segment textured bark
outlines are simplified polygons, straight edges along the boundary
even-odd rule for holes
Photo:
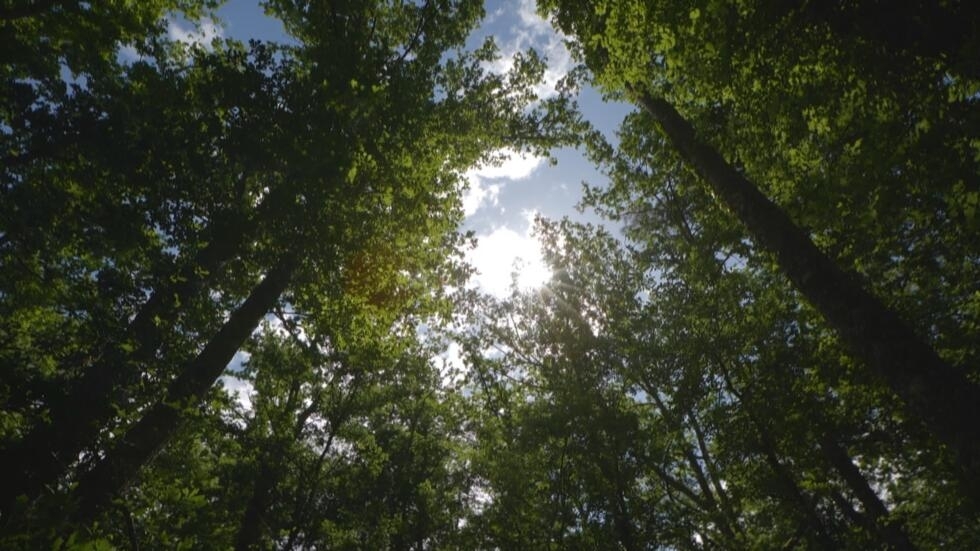
[[[637,101],[659,124],[668,139],[694,171],[702,177],[724,204],[738,216],[756,242],[775,256],[781,268],[800,292],[817,308],[849,348],[901,398],[914,418],[921,419],[938,439],[950,447],[956,457],[964,495],[980,495],[980,422],[980,388],[968,379],[965,372],[945,362],[892,311],[838,267],[781,209],[762,194],[758,188],[725,160],[717,150],[698,138],[692,126],[667,101],[639,92]]]
[[[70,390],[65,398],[53,403],[50,424],[35,426],[19,444],[0,455],[0,462],[8,472],[19,472],[21,476],[0,488],[0,503],[5,511],[18,496],[25,496],[30,500],[36,499],[49,487],[54,487],[59,479],[76,460],[84,449],[93,443],[102,429],[111,422],[121,401],[116,395],[128,382],[138,379],[143,364],[154,356],[162,340],[159,320],[171,321],[179,304],[187,302],[210,282],[217,271],[228,261],[238,255],[251,222],[230,214],[215,223],[215,230],[210,243],[204,248],[167,283],[156,289],[128,326],[126,333],[133,350],[127,353],[118,342],[107,343],[96,354],[96,361],[86,368],[82,378]]]
[[[226,323],[198,355],[183,370],[170,387],[165,398],[150,409],[90,471],[82,476],[72,496],[78,508],[74,517],[81,522],[90,520],[109,503],[112,498],[131,484],[142,467],[155,456],[178,430],[186,415],[185,411],[197,406],[237,352],[258,325],[262,318],[276,303],[287,286],[294,268],[293,260],[284,260],[277,266],[256,286],[243,304],[233,312]]]

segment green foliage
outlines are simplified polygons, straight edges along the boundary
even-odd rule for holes
[[[698,135],[780,207],[827,254],[910,323],[942,356],[976,380],[976,340],[969,336],[975,322],[962,312],[977,290],[977,250],[968,213],[978,162],[971,149],[976,128],[975,101],[954,91],[977,84],[967,53],[976,31],[948,37],[938,22],[952,18],[967,27],[977,20],[975,10],[961,6],[913,6],[893,11],[876,2],[818,7],[794,2],[778,7],[763,3],[610,1],[590,4],[545,1],[538,4],[568,34],[594,82],[610,97],[633,100],[647,94],[666,100],[691,121]],[[950,544],[949,533],[925,535],[930,525],[976,525],[975,508],[955,485],[949,458],[882,385],[851,358],[831,328],[788,286],[773,258],[750,241],[739,220],[724,209],[646,113],[634,113],[623,123],[616,148],[592,135],[591,155],[609,174],[610,186],[590,190],[586,202],[623,223],[639,264],[649,273],[648,306],[670,305],[632,327],[642,328],[645,349],[666,338],[660,353],[638,365],[677,365],[658,381],[680,389],[699,389],[700,397],[683,395],[705,419],[723,421],[712,441],[727,485],[747,519],[762,519],[783,533],[737,532],[722,538],[756,547],[800,545],[802,533],[813,539],[807,546],[863,548],[880,537],[903,549],[887,521],[868,519],[878,507],[868,495],[876,493],[915,543],[928,548]],[[932,499],[913,490],[932,487],[947,521],[904,513]],[[859,478],[834,456],[840,446],[859,468]],[[885,15],[902,34],[877,32]],[[976,545],[965,531],[953,537],[956,547]]]
[[[3,156],[0,219],[1,356],[12,369],[1,385],[0,439],[5,466],[25,474],[1,492],[5,542],[25,547],[46,546],[58,536],[91,524],[92,536],[125,545],[151,541],[164,548],[223,546],[266,541],[348,542],[352,546],[404,546],[451,537],[459,476],[452,468],[452,396],[444,396],[417,336],[422,323],[437,325],[451,314],[446,286],[462,284],[459,190],[463,171],[504,147],[542,151],[571,139],[578,124],[567,97],[538,102],[531,90],[542,75],[542,61],[531,54],[509,74],[488,74],[483,66],[497,54],[488,46],[475,53],[461,50],[465,38],[482,13],[481,2],[266,3],[268,13],[280,17],[297,42],[286,44],[218,40],[203,48],[168,41],[162,16],[179,7],[188,18],[210,15],[211,3],[53,3],[1,13],[4,37],[19,47],[5,50],[5,92],[0,101]],[[282,310],[291,330],[319,339],[312,352],[275,354],[258,345],[252,377],[259,397],[244,431],[233,421],[234,403],[204,392],[256,325],[272,309]],[[363,391],[328,382],[334,370],[366,373]],[[314,439],[306,422],[315,413],[339,423]],[[269,472],[281,481],[292,502],[260,484]],[[240,530],[249,514],[270,515],[257,533]],[[357,398],[349,412],[332,411],[335,394]],[[134,44],[141,57],[126,61],[116,49]],[[278,375],[262,374],[280,364],[297,366]],[[32,522],[50,529],[30,532]]]
[[[653,93],[674,105],[739,172],[755,182],[824,251],[905,319],[946,359],[977,377],[980,278],[976,234],[979,199],[974,11],[959,5],[887,7],[878,2],[840,4],[621,0],[540,2],[584,63],[558,97],[540,102],[533,92],[546,67],[534,51],[519,55],[507,75],[485,71],[498,52],[491,39],[474,52],[461,46],[484,11],[478,0],[396,2],[268,0],[264,6],[293,36],[288,44],[218,40],[204,48],[167,40],[164,17],[176,12],[192,21],[213,16],[214,2],[43,2],[0,8],[0,156],[0,461],[17,476],[0,488],[0,547],[15,549],[293,549],[853,549],[974,548],[980,544],[976,506],[955,482],[951,455],[858,360],[674,150],[649,115],[629,114],[614,145],[579,119],[570,95],[574,78],[587,78],[613,100]],[[586,204],[624,226],[623,240],[595,227],[540,220],[537,227],[553,277],[545,287],[499,300],[466,291],[459,193],[464,171],[504,148],[547,151],[580,140],[610,183],[587,190]],[[276,273],[283,283],[242,328],[238,323]],[[439,365],[448,338],[461,348],[463,365]],[[873,22],[884,16],[899,33],[882,34]],[[136,61],[119,56],[123,45],[140,52]],[[939,36],[940,23],[964,32]]]

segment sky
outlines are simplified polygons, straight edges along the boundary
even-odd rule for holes
[[[533,234],[534,220],[538,215],[554,220],[566,217],[578,221],[602,224],[602,220],[593,213],[579,211],[575,208],[581,199],[583,182],[601,186],[605,179],[578,149],[565,148],[552,151],[555,165],[546,159],[508,151],[498,152],[508,158],[499,165],[474,167],[465,174],[470,187],[461,194],[465,217],[462,230],[475,232],[478,246],[467,253],[467,259],[477,271],[470,285],[499,298],[509,296],[514,274],[519,288],[526,291],[542,286],[551,277],[541,258],[540,247]],[[490,0],[485,3],[486,19],[470,36],[467,46],[474,48],[480,46],[488,35],[493,35],[503,57],[493,70],[506,70],[513,54],[534,47],[545,59],[548,66],[543,84],[538,91],[541,96],[554,95],[554,84],[572,68],[573,62],[563,43],[563,37],[555,32],[550,23],[536,15],[534,0]],[[226,37],[246,41],[250,39],[273,41],[289,41],[279,20],[265,16],[258,0],[229,0],[217,11],[217,21],[206,21],[196,27],[184,21],[171,20],[168,29],[171,39],[208,44],[214,37]],[[577,99],[583,115],[599,130],[615,141],[614,130],[630,109],[625,105],[605,102],[595,90],[585,87]],[[251,383],[230,375],[222,376],[223,385],[250,411]],[[448,343],[449,348],[440,356],[447,367],[462,367],[458,343]],[[240,351],[230,365],[234,371],[248,356]]]
[[[506,151],[501,153],[510,156],[499,166],[475,167],[466,174],[469,185],[462,198],[466,218],[462,230],[476,233],[478,246],[467,255],[469,261],[478,271],[471,284],[493,295],[502,296],[508,295],[513,273],[518,273],[518,285],[525,290],[544,284],[549,275],[541,260],[540,249],[533,235],[533,220],[537,214],[553,220],[565,217],[600,224],[600,219],[590,213],[580,213],[574,208],[581,198],[583,181],[602,185],[604,178],[579,151],[567,148],[552,152],[558,163],[552,166],[547,159]],[[486,4],[487,15],[482,24],[469,38],[468,45],[475,48],[489,35],[493,35],[504,58],[492,69],[505,71],[514,53],[533,47],[546,58],[548,65],[544,83],[538,90],[541,95],[553,94],[555,84],[574,64],[560,37],[548,22],[537,16],[533,0],[490,0]],[[197,29],[184,22],[170,22],[169,33],[174,39],[207,43],[216,35],[243,40],[253,39],[283,41],[287,38],[279,21],[265,16],[257,0],[229,0],[218,12],[218,23],[206,22]],[[612,137],[615,128],[628,110],[625,105],[605,103],[593,89],[585,89],[578,98],[582,112],[597,128]]]

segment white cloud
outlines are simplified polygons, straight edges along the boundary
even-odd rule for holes
[[[532,47],[546,58],[547,64],[543,82],[534,88],[539,97],[545,98],[557,95],[555,88],[559,80],[565,76],[573,65],[571,55],[565,45],[566,37],[555,29],[550,22],[536,14],[535,0],[517,0],[517,15],[514,36],[510,41],[501,44],[502,58],[490,66],[489,70],[500,73],[510,70],[514,66],[513,58],[515,54]]]
[[[190,45],[196,45],[209,46],[214,39],[224,37],[224,29],[214,21],[209,19],[204,19],[195,27],[186,22],[182,22],[174,20],[168,20],[168,34],[171,40],[184,43]]]
[[[119,60],[128,63],[136,61],[140,58],[140,54],[133,45],[127,44],[121,44],[118,51],[118,56]]]
[[[484,185],[480,178],[475,176],[467,175],[468,186],[463,195],[462,199],[464,214],[467,217],[472,215],[482,207],[485,201],[489,200],[494,205],[498,204],[498,197],[500,189],[500,184],[490,184]]]
[[[532,236],[530,224],[528,230],[522,234],[507,227],[499,227],[488,234],[477,236],[478,242],[477,246],[467,254],[467,260],[477,271],[471,281],[484,291],[499,297],[503,297],[509,294],[513,279],[511,275],[516,273],[516,281],[518,288],[525,291],[539,287],[549,280],[551,274],[543,260],[540,243]],[[527,216],[530,220],[536,213],[528,211]]]
[[[239,378],[231,375],[224,375],[219,379],[228,393],[233,396],[246,412],[252,412],[252,395],[254,392],[254,387],[251,382]]]
[[[502,187],[501,183],[491,183],[486,180],[519,180],[527,178],[539,167],[543,164],[545,158],[508,149],[504,149],[496,152],[494,156],[499,162],[485,163],[468,171],[464,175],[468,185],[462,196],[463,207],[465,216],[471,216],[487,203],[497,205],[499,193]]]
[[[500,18],[505,12],[504,7],[499,7],[487,15],[484,20],[484,24],[489,24],[494,22]]]
[[[441,382],[443,387],[453,387],[459,384],[464,378],[466,371],[466,364],[462,357],[462,348],[458,342],[451,341],[448,345],[445,351],[438,355],[436,358],[437,365],[440,371]]]
[[[536,11],[536,0],[520,0],[518,8],[518,14],[521,20],[522,25],[540,34],[548,33],[551,29],[551,25],[544,19],[539,16]]]
[[[481,178],[494,179],[501,178],[513,180],[520,180],[528,177],[544,162],[545,158],[525,153],[518,152],[512,149],[503,149],[495,153],[495,157],[502,161],[498,163],[487,163],[467,172]]]
[[[254,390],[253,386],[250,382],[240,378],[235,375],[241,372],[243,366],[249,359],[251,355],[247,352],[239,349],[225,368],[233,374],[223,375],[220,379],[226,389],[246,411],[251,411],[252,407],[251,396]]]

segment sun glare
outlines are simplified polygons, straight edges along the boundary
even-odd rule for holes
[[[541,257],[540,250],[538,250],[536,256],[530,259],[522,258],[515,259],[517,264],[517,285],[520,290],[525,291],[536,289],[542,287],[551,277],[551,272],[547,267]]]
[[[467,257],[478,273],[474,276],[474,283],[486,291],[499,297],[507,296],[510,292],[512,280],[515,273],[517,287],[522,291],[528,291],[541,287],[550,279],[551,273],[543,259],[539,243],[533,236],[520,234],[509,228],[501,227],[486,235],[479,237],[479,244]]]

